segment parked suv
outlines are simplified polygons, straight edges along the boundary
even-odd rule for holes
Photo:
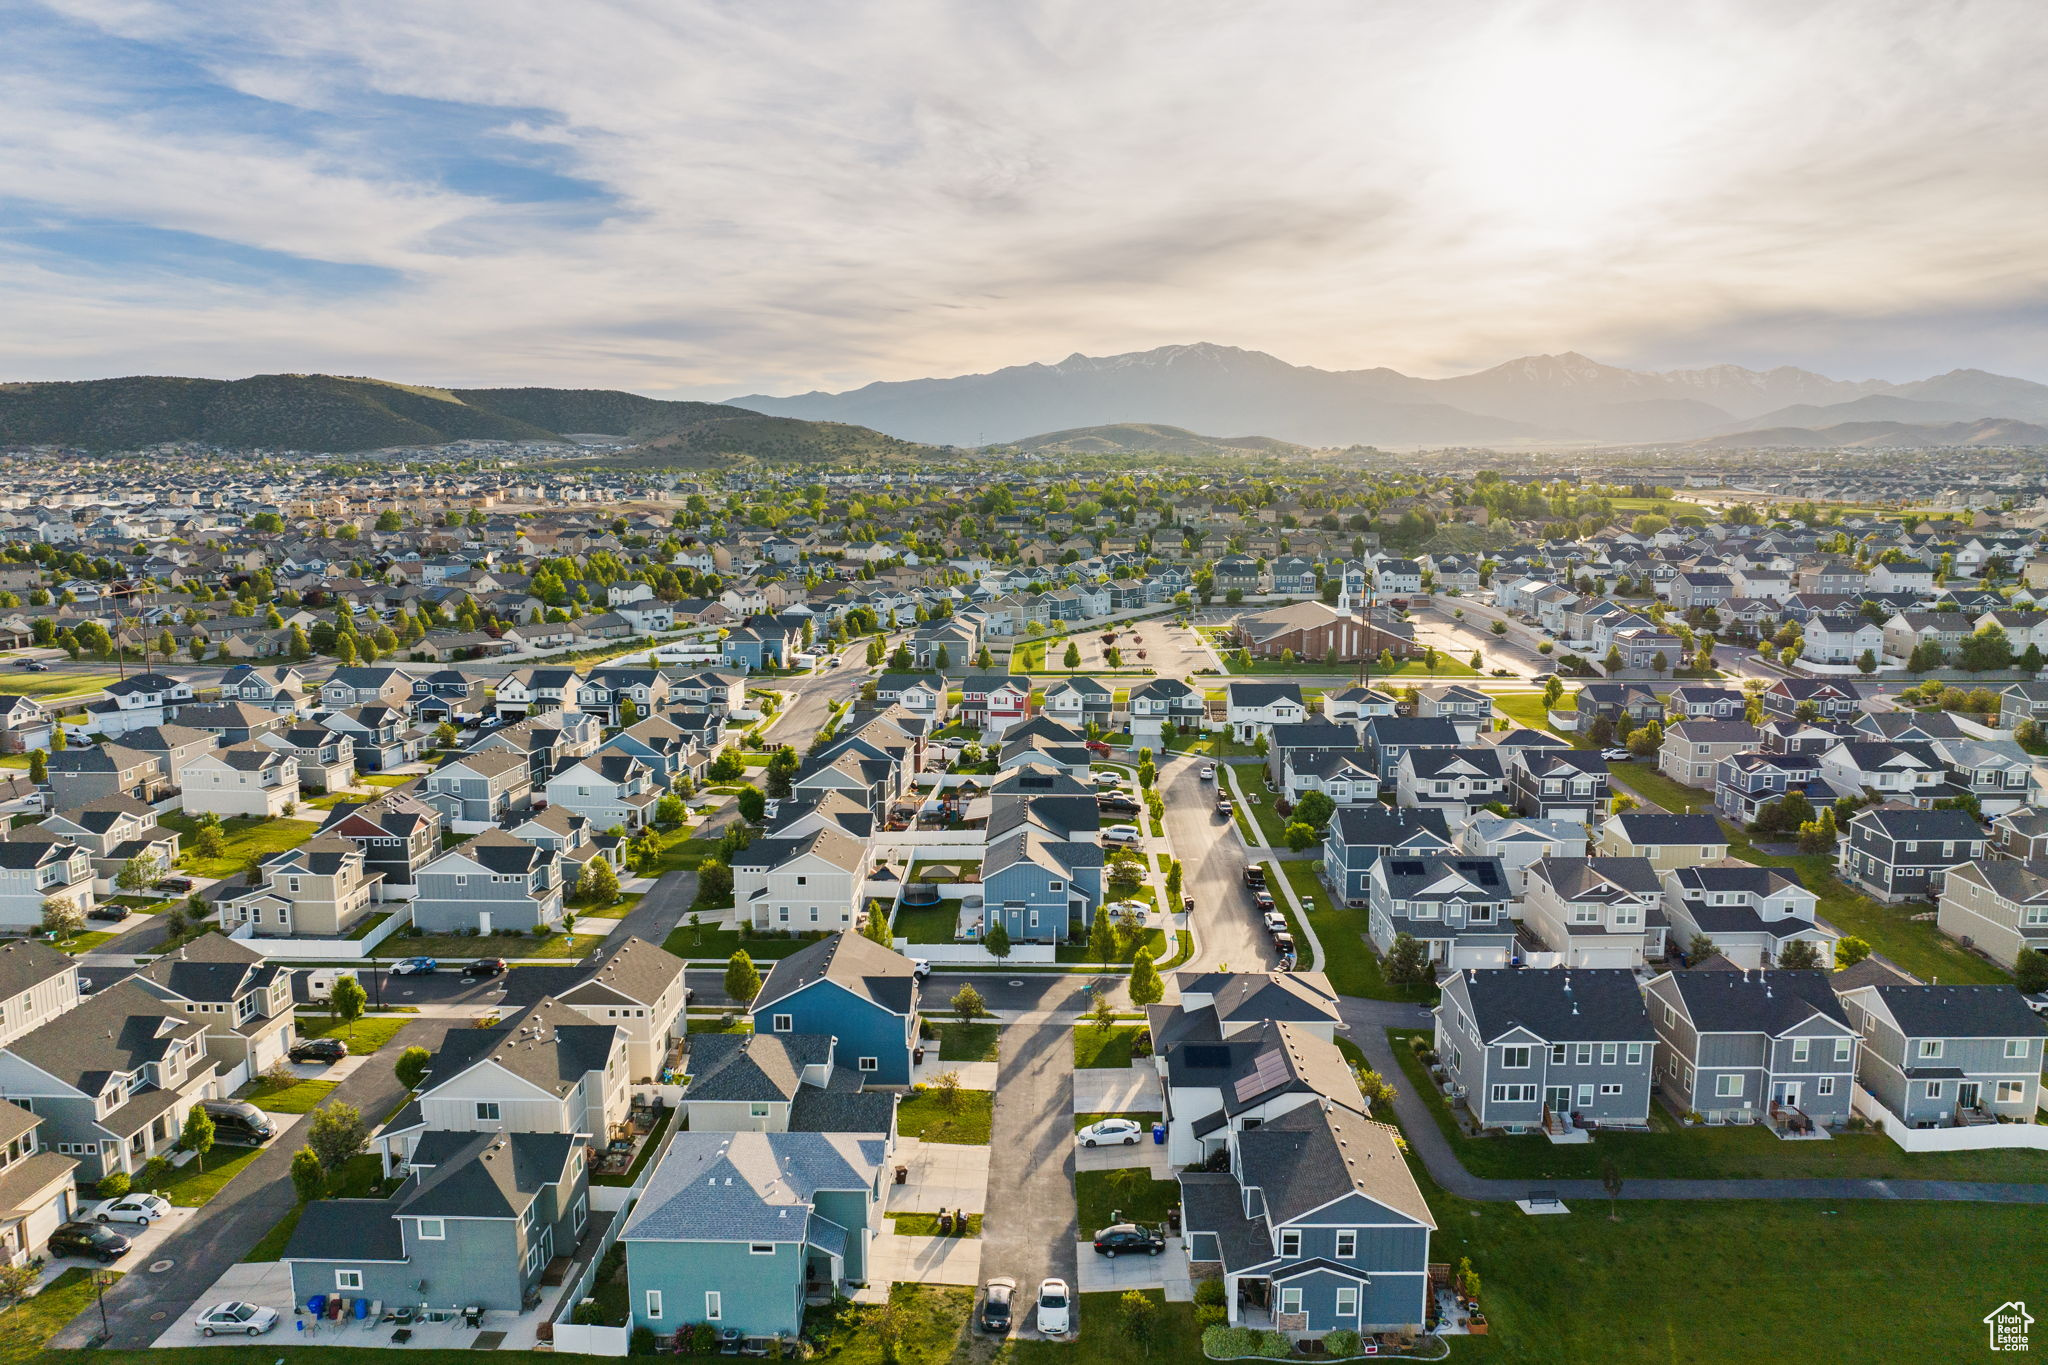
[[[1243,884],[1249,887],[1263,887],[1266,883],[1266,872],[1262,865],[1255,863],[1250,863],[1245,866],[1243,873]]]
[[[253,1142],[263,1142],[276,1134],[276,1126],[268,1115],[248,1102],[234,1099],[202,1100],[200,1107],[214,1124],[218,1133],[225,1137]]]

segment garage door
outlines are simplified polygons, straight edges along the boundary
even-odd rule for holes
[[[1634,964],[1634,954],[1630,949],[1616,948],[1612,949],[1581,949],[1573,952],[1573,966],[1589,968],[1631,968]]]

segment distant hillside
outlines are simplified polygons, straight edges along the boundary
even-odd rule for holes
[[[473,439],[549,441],[571,432],[615,435],[658,453],[805,459],[907,452],[916,446],[860,427],[773,417],[725,405],[658,400],[620,391],[531,388],[452,390],[367,379],[316,375],[266,375],[231,381],[166,377],[0,384],[0,444],[62,444],[98,450],[132,449],[174,441],[197,441],[232,447],[286,448],[337,453]]]
[[[1272,454],[1306,451],[1306,447],[1263,436],[1213,437],[1200,435],[1178,426],[1149,423],[1124,423],[1074,428],[1042,434],[1007,443],[1026,453],[1056,452],[1061,453]]]
[[[2018,447],[2048,445],[2048,427],[2007,419],[1983,419],[1936,424],[1918,424],[1889,421],[1849,422],[1821,428],[1799,427],[1772,427],[1688,442],[1691,447],[1836,449],[1877,448]]]

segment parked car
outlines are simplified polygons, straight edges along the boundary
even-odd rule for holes
[[[1244,869],[1242,877],[1244,885],[1251,887],[1263,887],[1266,883],[1266,872],[1263,866],[1257,863],[1247,863]]]
[[[1137,826],[1128,824],[1121,824],[1107,827],[1101,831],[1101,841],[1106,844],[1135,845],[1139,842],[1140,835]]]
[[[1070,1308],[1071,1297],[1066,1282],[1056,1278],[1048,1278],[1041,1283],[1038,1294],[1037,1325],[1040,1335],[1052,1337],[1065,1336],[1071,1329]]]
[[[913,974],[914,978],[921,981],[930,976],[932,969],[931,963],[924,959],[913,959]]]
[[[1156,1256],[1162,1253],[1165,1245],[1164,1238],[1153,1230],[1139,1225],[1126,1223],[1109,1226],[1098,1231],[1093,1241],[1093,1248],[1099,1254],[1112,1259],[1120,1254],[1146,1254]]]
[[[127,1253],[132,1246],[129,1238],[106,1227],[93,1223],[74,1222],[62,1225],[51,1234],[48,1241],[48,1248],[51,1254],[95,1259],[102,1264],[109,1264]]]
[[[1635,756],[1631,751],[1625,748],[1617,747],[1602,750],[1600,756],[1604,762],[1632,762]]]
[[[188,893],[194,889],[195,884],[193,880],[188,878],[172,877],[159,883],[159,890],[167,892]]]
[[[1234,816],[1234,803],[1227,794],[1219,793],[1215,806],[1215,811],[1220,818],[1228,820]]]
[[[1200,780],[1207,781],[1215,780],[1215,765],[1205,764],[1200,767],[1198,775]]]
[[[781,802],[780,799],[771,798],[764,801],[762,813],[764,821],[772,821],[778,817]]]
[[[118,923],[127,919],[131,912],[127,906],[112,902],[102,902],[95,905],[87,914],[88,919]]]
[[[280,1315],[273,1309],[237,1301],[213,1305],[201,1311],[194,1320],[204,1337],[226,1334],[240,1334],[254,1337],[269,1332],[277,1323]]]
[[[345,1041],[329,1038],[304,1039],[293,1045],[288,1052],[289,1059],[296,1062],[310,1062],[331,1063],[338,1062],[348,1055],[349,1050]]]
[[[1109,1118],[1098,1121],[1079,1130],[1076,1136],[1082,1146],[1091,1148],[1100,1145],[1136,1145],[1140,1139],[1143,1131],[1141,1125],[1133,1120],[1121,1118]]]
[[[995,1277],[986,1282],[981,1310],[976,1319],[982,1331],[998,1334],[1007,1334],[1011,1326],[1013,1301],[1016,1283],[1011,1277]]]
[[[2023,996],[2023,1000],[2032,1011],[2039,1015],[2048,1017],[2048,990]]]
[[[1276,906],[1273,898],[1268,891],[1262,889],[1254,892],[1253,901],[1255,909],[1263,914],[1276,912]]]
[[[49,665],[38,660],[20,659],[14,665],[17,670],[36,672],[49,671]]]
[[[1273,933],[1273,939],[1276,952],[1282,957],[1291,961],[1296,955],[1296,945],[1291,933],[1286,931]]]
[[[202,1100],[200,1107],[214,1123],[218,1134],[254,1142],[264,1141],[275,1135],[277,1128],[270,1116],[248,1102],[234,1099]]]
[[[420,974],[433,974],[438,968],[438,961],[432,957],[416,956],[398,961],[391,969],[393,975],[402,976]]]
[[[100,1223],[117,1222],[131,1222],[147,1225],[167,1216],[172,1206],[159,1196],[145,1193],[132,1193],[116,1199],[102,1201],[88,1210],[86,1216]]]
[[[1093,785],[1100,788],[1121,790],[1123,783],[1122,775],[1112,771],[1104,771],[1091,774]]]
[[[1263,919],[1264,926],[1270,933],[1277,934],[1287,932],[1287,924],[1285,918],[1276,910],[1264,912]]]
[[[1136,800],[1121,794],[1100,796],[1096,799],[1099,812],[1107,814],[1137,816],[1143,809]]]
[[[501,958],[483,958],[475,961],[464,967],[462,974],[467,977],[488,978],[503,974],[507,969],[507,963]]]

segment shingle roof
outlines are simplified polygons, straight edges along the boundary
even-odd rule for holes
[[[793,1242],[806,1239],[809,1212],[819,1191],[866,1191],[873,1187],[886,1148],[883,1138],[839,1133],[681,1133],[676,1134],[620,1234],[623,1240]]]
[[[1828,981],[1828,973],[1816,970],[1774,970],[1770,971],[1693,971],[1670,973],[1664,978],[1674,987],[1697,1031],[1712,1033],[1745,1033],[1761,1031],[1776,1037],[1800,1025],[1817,1013],[1849,1029],[1849,1021]]]
[[[896,1014],[909,1014],[916,1005],[917,991],[912,960],[859,934],[842,931],[776,962],[751,1008],[757,1013],[770,1004],[821,980],[830,979],[856,995]]]
[[[1465,969],[1465,991],[1482,1038],[1490,1041],[1516,1029],[1526,1029],[1545,1041],[1650,1041],[1655,1038],[1632,971],[1617,968]]]

